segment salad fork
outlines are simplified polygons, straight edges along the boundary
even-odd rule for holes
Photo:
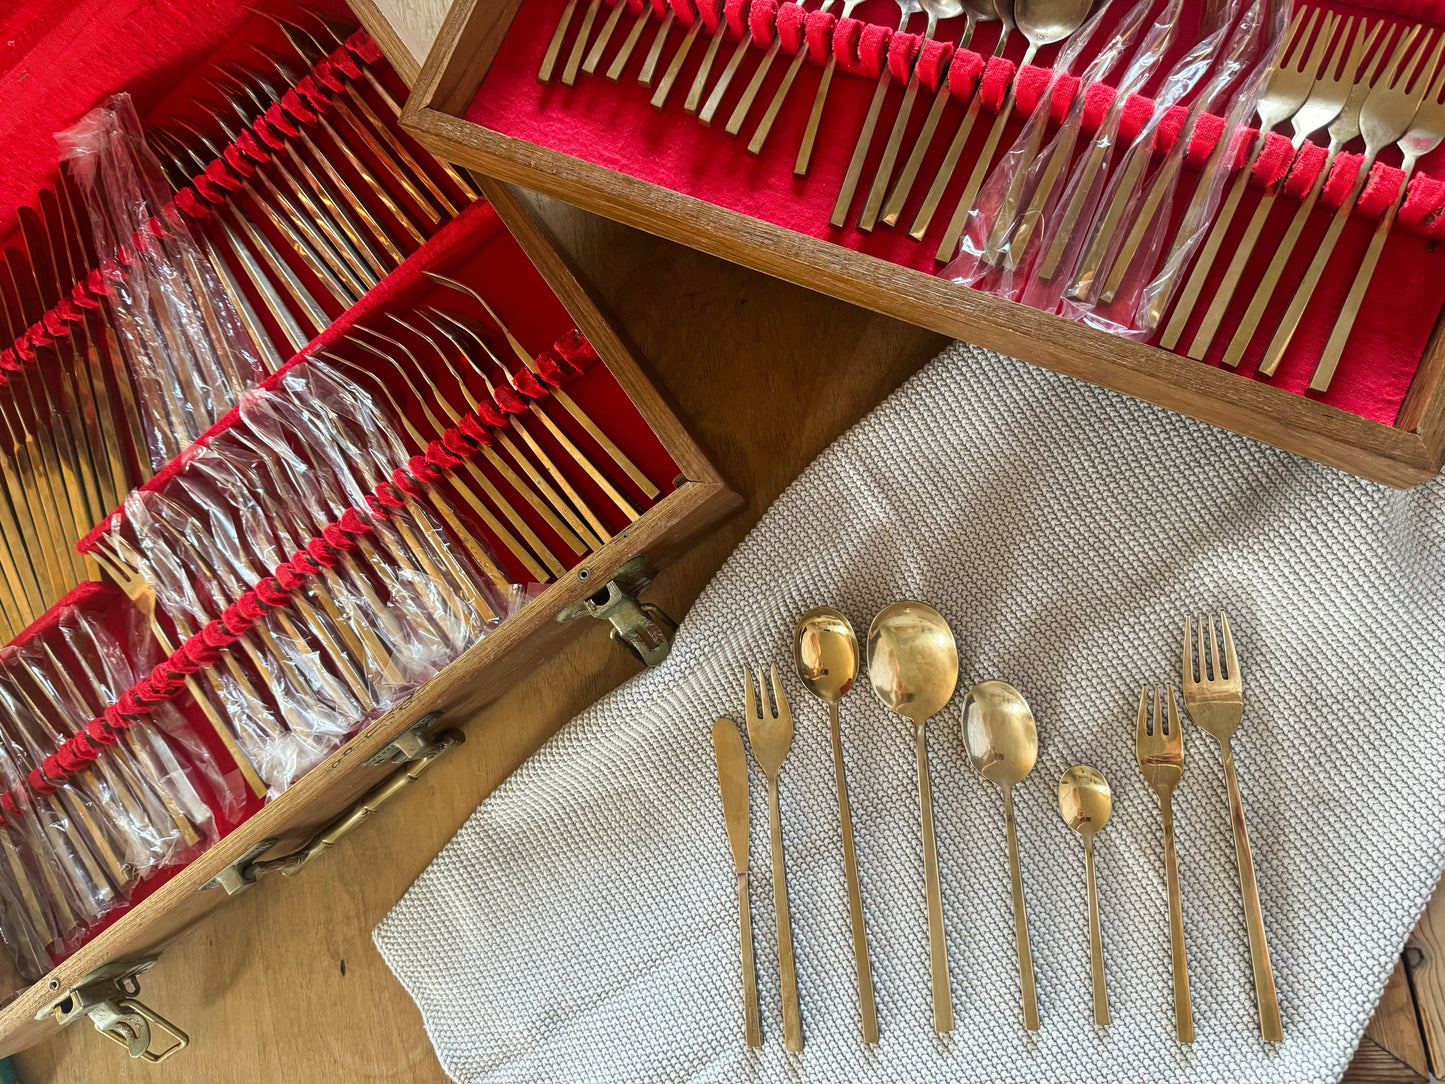
[[[773,666],[771,676],[776,712],[769,700],[768,685],[760,669],[757,677],[760,702],[754,698],[752,673],[748,667],[743,668],[745,714],[749,741],[754,757],[767,779],[770,818],[772,874],[783,1014],[785,1048],[790,1051],[802,1051],[803,1041],[793,951],[778,789],[778,774],[791,746],[793,731],[791,711],[778,677],[777,668]]]
[[[1141,687],[1136,726],[1136,759],[1145,781],[1155,792],[1160,803],[1165,851],[1176,1038],[1181,1042],[1193,1042],[1194,1034],[1190,994],[1172,806],[1173,794],[1182,777],[1184,766],[1183,740],[1174,687],[1168,686],[1166,716],[1164,688],[1154,688],[1152,718],[1149,711],[1150,686]]]
[[[1266,1041],[1282,1041],[1282,1023],[1265,934],[1256,878],[1231,743],[1243,717],[1242,687],[1235,648],[1227,616],[1220,614],[1224,648],[1222,657],[1213,615],[1199,618],[1196,627],[1193,619],[1186,617],[1182,691],[1189,714],[1220,746],[1231,812],[1231,819],[1262,1035]]]

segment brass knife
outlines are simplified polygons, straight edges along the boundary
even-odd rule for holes
[[[748,887],[749,810],[747,765],[741,733],[731,719],[721,718],[716,721],[713,730],[713,741],[726,826],[737,878],[746,1042],[749,1047],[762,1046]]]

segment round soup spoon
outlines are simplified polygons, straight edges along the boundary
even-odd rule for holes
[[[913,722],[920,804],[925,873],[934,1021],[935,1030],[941,1033],[953,1030],[953,1016],[944,931],[941,891],[935,843],[930,780],[925,734],[926,722],[949,702],[957,685],[958,659],[956,644],[948,624],[938,611],[918,601],[899,601],[888,606],[875,617],[868,634],[867,655],[870,684],[885,708]]]
[[[805,613],[795,626],[794,657],[798,677],[809,691],[828,705],[839,815],[863,1036],[866,1043],[878,1042],[878,1027],[857,869],[853,833],[839,723],[839,702],[853,687],[861,665],[858,639],[846,616],[834,608],[821,607]]]
[[[998,786],[1002,795],[1007,833],[1013,909],[1025,1025],[1030,1032],[1039,1030],[1037,999],[1019,855],[1012,789],[1031,772],[1037,759],[1038,741],[1035,719],[1021,693],[1006,682],[991,680],[975,685],[965,696],[962,709],[963,738],[970,760],[983,777]]]
[[[1112,809],[1111,789],[1104,776],[1095,768],[1083,765],[1070,767],[1063,775],[1057,788],[1060,813],[1069,828],[1079,834],[1084,843],[1089,924],[1091,969],[1094,1021],[1096,1025],[1107,1026],[1111,1022],[1106,987],[1094,857],[1094,838],[1107,825]]]

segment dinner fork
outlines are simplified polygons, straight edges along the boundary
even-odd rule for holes
[[[1437,35],[1432,52],[1423,65],[1418,62],[1429,46],[1428,38],[1406,64],[1393,63],[1366,99],[1361,114],[1361,131],[1366,143],[1365,153],[1350,193],[1340,205],[1260,363],[1259,373],[1271,376],[1278,368],[1358,200],[1379,155],[1386,147],[1408,136],[1414,117],[1432,82],[1445,40],[1443,35]],[[1311,384],[1322,377],[1322,370],[1317,368]],[[1331,365],[1325,376],[1333,375]]]
[[[1145,781],[1155,792],[1160,803],[1165,851],[1176,1038],[1181,1042],[1193,1042],[1194,1035],[1172,805],[1173,794],[1182,777],[1184,766],[1183,738],[1174,687],[1169,685],[1165,715],[1165,689],[1154,687],[1152,719],[1149,712],[1150,686],[1141,687],[1136,726],[1136,759]]]
[[[793,951],[777,779],[780,768],[790,749],[793,731],[791,711],[778,677],[777,668],[773,666],[771,676],[776,712],[769,700],[768,686],[760,669],[757,677],[760,703],[754,697],[752,672],[747,666],[743,668],[745,712],[749,742],[755,759],[767,778],[771,836],[772,875],[778,947],[785,1045],[788,1051],[802,1051],[803,1041]]]
[[[1445,138],[1445,106],[1440,99],[1445,85],[1445,67],[1438,67],[1439,46],[1437,44],[1435,75],[1407,131],[1398,141],[1403,154],[1401,169],[1404,175],[1388,210],[1378,223],[1372,239],[1311,380],[1310,389],[1317,391],[1327,391],[1346,344],[1379,260],[1385,242],[1389,235],[1407,193],[1412,174],[1420,158],[1436,149]]]
[[[1183,695],[1190,717],[1219,743],[1229,798],[1233,835],[1247,929],[1261,1029],[1265,1041],[1282,1041],[1282,1024],[1263,921],[1254,866],[1231,745],[1232,739],[1242,720],[1243,706],[1241,681],[1235,647],[1227,615],[1220,613],[1224,650],[1222,657],[1213,615],[1199,618],[1196,632],[1194,620],[1186,616],[1182,687]]]

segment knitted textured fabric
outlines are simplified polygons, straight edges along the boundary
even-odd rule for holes
[[[1343,1073],[1406,937],[1445,867],[1445,744],[1437,724],[1445,704],[1445,484],[1396,492],[1125,397],[965,345],[955,345],[817,459],[778,500],[694,605],[664,666],[638,676],[569,724],[487,799],[376,930],[376,945],[418,1004],[443,1066],[457,1081],[786,1079],[771,893],[765,784],[752,765],[752,905],[765,1046],[744,1050],[735,889],[709,735],[717,716],[741,717],[741,665],[777,663],[794,712],[795,742],[781,773],[781,804],[805,1040],[798,1080],[1060,1080],[1327,1081]],[[932,1034],[925,908],[911,734],[861,683],[842,703],[842,724],[882,1039],[875,1052],[861,1045],[825,709],[792,676],[791,625],[809,606],[835,604],[863,635],[874,612],[901,596],[928,600],[947,616],[960,644],[960,692],[928,729],[956,1030],[946,1041]],[[1159,807],[1134,765],[1134,714],[1141,682],[1178,681],[1184,614],[1227,609],[1240,653],[1247,711],[1235,747],[1283,1013],[1285,1041],[1275,1050],[1260,1042],[1218,747],[1187,722],[1185,778],[1175,801],[1197,1041],[1187,1049],[1174,1041]],[[989,676],[1014,681],[1029,699],[1041,729],[1039,765],[1015,794],[1043,1027],[1033,1038],[1022,1031],[1001,800],[967,763],[958,730],[962,691]],[[1071,763],[1095,764],[1113,784],[1116,813],[1097,843],[1103,928],[1114,1023],[1104,1036],[1091,1023],[1083,849],[1056,812],[1056,780]]]

